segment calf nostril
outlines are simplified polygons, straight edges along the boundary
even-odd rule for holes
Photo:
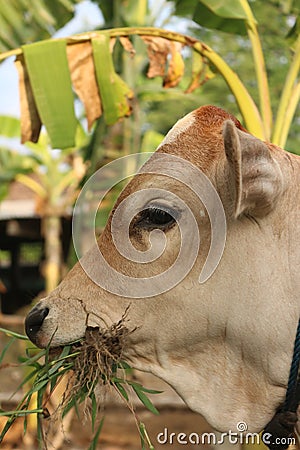
[[[41,327],[45,319],[49,312],[49,308],[41,308],[37,306],[32,309],[27,316],[25,320],[25,330],[27,335],[31,341],[35,343],[35,339],[37,334]]]

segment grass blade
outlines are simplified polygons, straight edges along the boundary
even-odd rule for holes
[[[28,410],[22,410],[16,411],[18,410],[10,411],[0,411],[0,417],[21,417],[26,415],[36,413],[34,414],[42,413],[44,409],[40,409],[36,408],[38,409]]]
[[[134,391],[140,400],[149,411],[156,415],[159,415],[159,412],[148,397],[147,397],[137,384],[133,383],[135,384],[130,383]]]
[[[90,397],[92,401],[92,410],[91,414],[92,424],[92,431],[94,432],[95,423],[97,415],[98,410],[97,401],[94,392],[91,393]]]
[[[29,341],[29,338],[27,336],[23,335],[20,334],[0,327],[0,332],[2,332],[8,336],[12,337],[16,337],[17,339]]]
[[[164,392],[162,391],[160,391],[146,388],[139,383],[137,383],[132,381],[128,381],[126,382],[132,386],[135,385],[136,388],[144,392],[152,394],[159,394]]]
[[[1,351],[0,359],[0,363],[1,365],[2,361],[4,358],[8,350],[15,341],[16,339],[14,336],[5,346],[2,352]]]
[[[89,446],[88,450],[97,450],[97,443],[103,426],[104,420],[104,416],[101,420],[96,432],[93,438],[91,445]]]
[[[155,450],[154,447],[151,442],[145,427],[144,423],[140,422],[139,425],[139,430],[141,441],[142,450],[146,450],[146,444],[145,446],[146,442],[150,450]]]
[[[29,358],[20,358],[23,365],[29,366],[33,365],[40,359],[45,356],[45,350],[42,350],[33,356]]]
[[[114,384],[126,401],[129,401],[129,398],[127,392],[120,382],[116,381],[112,384]]]

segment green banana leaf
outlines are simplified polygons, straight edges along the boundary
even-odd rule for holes
[[[0,116],[0,125],[1,135],[6,137],[9,138],[19,137],[21,128],[20,125],[20,121],[18,118],[7,116]]]
[[[71,80],[66,51],[66,40],[51,40],[23,46],[22,48],[27,69],[38,112],[42,121],[45,125],[53,148],[66,147],[74,146],[77,123],[74,110],[74,101]]]
[[[246,35],[247,31],[246,26],[247,16],[240,0],[233,0],[225,2],[218,0],[177,0],[175,3],[176,14],[185,17],[191,15],[193,20],[200,25],[206,28],[216,29],[235,34]]]
[[[133,94],[131,90],[127,85],[118,75],[115,71],[114,68],[112,56],[109,48],[110,42],[110,38],[104,35],[100,35],[97,38],[92,38],[92,45],[95,68],[103,109],[105,122],[109,125],[111,125],[118,121],[122,117],[130,115],[130,106],[127,100],[133,97]]]
[[[206,44],[191,37],[157,28],[143,27],[120,28],[84,33],[66,38],[49,40],[24,46],[20,48],[0,55],[0,61],[9,56],[16,55],[19,75],[19,85],[21,96],[21,128],[22,142],[38,140],[41,124],[45,123],[53,148],[69,148],[76,145],[76,126],[77,122],[74,111],[74,90],[80,98],[86,110],[89,127],[103,114],[106,123],[110,125],[122,118],[131,114],[130,100],[132,96],[132,90],[117,73],[114,67],[112,54],[115,40],[118,39],[124,50],[133,53],[130,38],[135,35],[141,36],[146,44],[150,63],[149,76],[162,76],[165,88],[179,85],[185,64],[181,52],[184,45],[189,47],[200,56],[194,60],[190,83],[186,92],[190,92],[211,78],[217,71],[223,77],[236,100],[245,125],[249,132],[262,139],[269,140],[272,118],[268,96],[268,85],[264,68],[264,61],[255,19],[246,0],[236,0],[235,4],[244,6],[247,19],[233,19],[245,22],[252,41],[256,62],[261,108],[259,109],[243,83],[222,57]],[[285,102],[281,102],[281,111],[276,126],[280,134],[282,127],[282,118],[285,117],[285,136],[295,112],[295,106],[291,99],[292,95],[298,98],[298,86],[296,94],[291,94],[291,87],[297,77],[300,51],[296,43],[294,58],[284,91]],[[211,3],[220,14],[233,14],[231,9],[218,9],[216,0]],[[242,12],[238,7],[234,15],[241,18]],[[284,116],[286,110],[288,115]],[[272,141],[277,142],[277,138]]]
[[[80,0],[0,0],[0,52],[19,47],[27,42],[32,42],[48,38],[57,30],[64,26],[73,16],[74,12],[74,6]]]
[[[159,71],[154,70],[155,74],[162,77],[165,89],[179,85],[184,69],[184,60],[180,52],[184,46],[192,47],[202,60],[202,64],[198,61],[191,74],[192,80],[188,88],[189,93],[214,75],[207,66],[212,65],[224,78],[236,99],[249,131],[259,137],[265,137],[258,110],[244,85],[221,57],[206,45],[185,35],[156,28],[134,27],[91,32],[65,38],[48,40],[23,46],[24,47],[0,55],[0,61],[11,55],[17,55],[16,65],[19,75],[19,88],[21,100],[21,134],[23,143],[31,140],[36,143],[39,136],[42,122],[46,127],[52,146],[56,148],[69,148],[76,145],[76,119],[74,111],[74,90],[77,94],[85,107],[90,129],[94,122],[103,113],[105,122],[110,125],[123,117],[131,114],[130,100],[133,95],[132,90],[115,71],[112,54],[114,41],[118,38],[125,51],[132,52],[131,35],[140,35],[147,45],[151,68],[160,67]]]

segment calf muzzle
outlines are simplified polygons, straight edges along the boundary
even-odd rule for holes
[[[44,308],[37,305],[30,311],[25,320],[25,330],[27,335],[32,342],[36,344],[36,341],[37,335],[41,328],[43,324],[44,320],[47,316],[49,312],[49,308],[46,307]]]

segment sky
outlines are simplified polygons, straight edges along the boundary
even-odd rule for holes
[[[0,115],[9,115],[17,117],[20,117],[18,82],[17,72],[14,66],[14,57],[11,57],[3,62],[0,66]],[[88,0],[84,0],[83,2],[75,6],[75,17],[59,31],[55,33],[54,37],[62,37],[99,27],[103,24],[103,18],[97,6]]]

